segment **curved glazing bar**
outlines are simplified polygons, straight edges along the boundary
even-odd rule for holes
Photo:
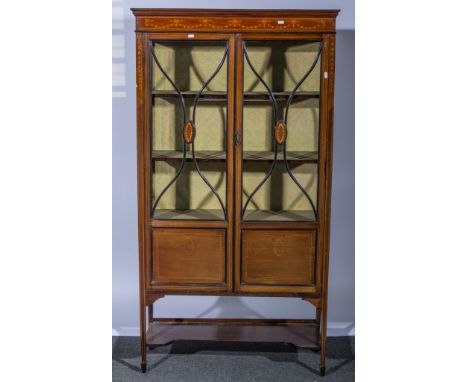
[[[273,129],[275,125],[276,127],[278,111],[277,110],[277,102],[271,89],[261,77],[255,69],[252,64],[249,58],[246,47],[245,42],[243,44],[243,53],[249,66],[250,67],[254,74],[265,87],[269,95],[273,108]]]
[[[195,125],[195,119],[196,109],[199,99],[201,95],[205,89],[209,84],[216,76],[221,69],[226,59],[228,52],[229,46],[227,43],[226,46],[222,59],[220,63],[213,73],[209,78],[203,85],[199,92],[197,94],[195,98],[193,107],[192,116],[192,121]]]
[[[300,86],[307,78],[312,72],[316,66],[319,60],[321,54],[322,48],[322,42],[321,42],[316,56],[311,66],[300,81],[295,85],[288,98],[285,109],[285,123],[287,126],[287,122],[289,107],[295,94],[297,90]],[[288,163],[287,158],[286,142],[284,142],[283,147],[283,158],[285,165],[286,170],[291,178],[305,196],[310,204],[313,210],[315,216],[315,220],[317,220],[317,211],[315,206],[312,200],[308,194],[293,174]]]
[[[187,119],[187,112],[185,102],[180,90],[175,83],[164,70],[156,56],[155,49],[154,45],[151,51],[154,60],[156,64],[168,81],[170,82],[174,89],[177,93],[179,97],[180,103],[183,110],[184,120],[185,122]]]
[[[213,79],[218,74],[224,63],[226,59],[228,53],[229,45],[227,44],[221,61],[213,73],[206,82],[205,82],[195,98],[193,107],[192,116],[192,122],[196,128],[195,122],[196,114],[196,110],[197,104],[201,94]],[[215,189],[204,175],[199,167],[197,159],[195,153],[196,152],[195,147],[194,141],[191,142],[192,148],[192,156],[195,167],[198,173],[202,179],[205,183],[210,189],[219,201],[225,217],[226,219],[226,210],[221,198]]]
[[[179,177],[184,167],[186,162],[186,158],[187,148],[185,142],[183,145],[183,156],[182,161],[173,179],[169,182],[156,199],[152,207],[151,215],[153,215],[157,205],[162,197],[166,192],[175,182]],[[187,113],[184,99],[178,87],[177,86],[163,69],[158,60],[155,51],[154,45],[151,51],[153,58],[156,64],[166,78],[172,85],[179,96],[180,103],[183,110],[184,120],[188,119],[187,118]]]
[[[178,178],[182,172],[183,169],[186,162],[186,145],[184,142],[183,149],[183,156],[181,164],[178,169],[175,176],[174,177],[166,186],[161,192],[153,205],[152,210],[152,214],[154,214],[155,209],[161,198],[165,193]]]
[[[258,190],[263,186],[266,181],[270,178],[277,163],[277,153],[278,155],[277,145],[275,141],[274,146],[274,156],[272,165],[264,178],[249,196],[242,210],[242,218],[244,215],[246,210],[249,203]]]
[[[310,68],[309,69],[302,78],[295,86],[291,92],[288,98],[285,109],[285,117],[284,119],[286,125],[288,123],[287,122],[289,107],[295,94],[297,90],[312,72],[316,66],[320,57],[322,49],[322,42],[320,42],[320,44],[318,52]]]
[[[205,183],[215,195],[221,206],[225,219],[226,217],[226,210],[221,198],[214,188],[203,174],[198,164],[195,152],[196,152],[194,142],[195,137],[193,134],[193,140],[188,143],[184,137],[183,148],[183,155],[181,164],[173,178],[160,193],[152,207],[152,214],[153,214],[160,200],[167,190],[171,187],[181,174],[186,162],[187,146],[190,143],[192,147],[192,158],[196,169],[199,175]],[[192,114],[192,120],[191,122],[194,128],[195,126],[196,106],[202,93],[212,80],[214,79],[221,69],[226,59],[228,53],[229,47],[228,43],[226,43],[226,47],[220,63],[212,74],[202,86],[195,99]],[[153,46],[152,55],[156,64],[166,78],[171,84],[178,95],[183,112],[184,118],[184,125],[182,131],[182,135],[184,136],[184,127],[188,121],[187,115],[188,115],[183,95],[181,94],[180,90],[175,83],[164,70],[157,59]]]
[[[273,110],[273,117],[272,130],[276,126],[278,114],[277,109],[277,102],[271,89],[261,77],[255,69],[249,58],[246,47],[245,41],[243,45],[243,50],[244,56],[249,66],[254,74],[265,87],[269,95],[270,100],[272,104]],[[269,170],[264,178],[249,196],[242,209],[241,217],[243,217],[249,203],[253,197],[271,176],[277,163],[278,149],[277,141],[273,140],[274,148],[274,156],[272,164]]]
[[[293,174],[290,168],[287,158],[286,141],[283,145],[283,152],[284,162],[286,169],[287,172],[291,178],[305,196],[310,204],[313,210],[315,218],[316,221],[318,216],[316,208],[311,198]]]
[[[289,107],[297,90],[312,72],[315,68],[321,55],[323,43],[321,42],[316,56],[311,66],[289,94],[285,108],[284,117],[284,123],[287,127],[287,122]],[[245,43],[244,41],[243,48],[244,57],[254,74],[265,87],[268,93],[273,106],[273,130],[278,123],[278,119],[277,102],[272,91],[253,66],[249,58]],[[287,159],[286,140],[282,144],[283,159],[287,173],[307,199],[311,206],[314,214],[315,220],[317,220],[318,215],[316,207],[311,198],[292,172]],[[249,203],[258,190],[262,187],[272,174],[277,163],[278,149],[278,144],[275,139],[273,140],[274,146],[274,156],[272,165],[264,178],[249,196],[242,210],[242,217],[243,217]]]
[[[198,173],[202,179],[205,183],[210,189],[216,197],[220,204],[223,211],[224,216],[226,219],[226,210],[221,198],[214,188],[203,174],[199,167],[198,162],[195,155],[195,149],[194,142],[192,142],[192,156],[195,167]]]

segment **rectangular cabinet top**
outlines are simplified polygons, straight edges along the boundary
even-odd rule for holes
[[[287,31],[296,32],[322,32],[326,33],[335,32],[335,20],[340,10],[252,10],[230,9],[195,9],[139,8],[131,8],[136,18],[136,32],[171,31],[206,31],[245,32],[283,32]]]

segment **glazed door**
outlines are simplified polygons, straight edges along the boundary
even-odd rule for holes
[[[237,79],[236,168],[236,219],[239,223],[236,229],[236,290],[250,292],[310,292],[316,290],[319,265],[319,180],[323,165],[321,167],[320,139],[322,68],[324,58],[322,37],[296,34],[245,34],[237,40]]]
[[[234,73],[234,40],[232,35],[211,33],[169,33],[163,34],[155,33],[146,35],[146,49],[148,97],[151,101],[147,106],[149,143],[148,154],[150,156],[147,177],[149,184],[147,197],[151,228],[151,247],[147,253],[148,264],[147,287],[154,289],[224,291],[232,289],[232,275],[233,167]]]

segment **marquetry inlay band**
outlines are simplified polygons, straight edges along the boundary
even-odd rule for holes
[[[142,49],[142,38],[141,34],[137,34],[137,67],[137,88],[139,96],[138,100],[141,105],[143,102],[143,70]]]
[[[157,16],[145,16],[137,19],[137,31],[166,30],[170,31],[179,30],[186,30],[211,31],[215,30],[232,31],[309,31],[325,32],[334,30],[335,23],[334,19],[328,18],[316,19],[318,18],[285,18],[280,20],[277,18],[261,18],[257,17],[245,18],[213,17],[179,17]]]

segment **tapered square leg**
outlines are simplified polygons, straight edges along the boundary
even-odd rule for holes
[[[315,319],[317,324],[315,333],[317,341],[322,337],[320,337],[321,329],[320,331],[321,323],[321,317],[322,309],[317,307],[316,308],[316,314]]]
[[[325,376],[326,369],[325,366],[320,366],[320,374],[321,376]]]
[[[153,304],[149,304],[151,305],[148,305],[148,321],[150,325],[154,320],[154,310],[153,312],[154,307]],[[157,347],[154,345],[148,345],[148,349],[151,350],[153,350]]]
[[[144,374],[145,373],[147,369],[147,365],[146,352],[147,352],[146,345],[146,308],[144,304],[142,303],[140,307],[140,329],[141,361],[141,370]]]
[[[326,362],[326,351],[327,329],[327,307],[325,302],[322,312],[321,327],[321,343],[320,364],[320,375],[323,376],[325,375],[326,368],[325,364]]]
[[[141,370],[144,374],[146,372],[147,368],[146,349],[146,336],[142,336],[141,339]]]

